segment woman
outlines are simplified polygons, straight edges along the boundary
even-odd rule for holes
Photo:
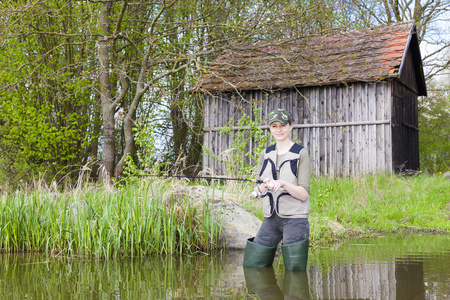
[[[264,180],[263,184],[254,191],[262,199],[264,220],[256,236],[247,241],[244,259],[244,266],[262,267],[271,265],[279,242],[283,240],[281,247],[286,270],[306,270],[309,235],[309,224],[308,220],[309,208],[309,194],[311,166],[308,151],[300,145],[293,142],[291,138],[291,132],[293,128],[291,115],[285,110],[279,109],[269,113],[269,129],[276,144],[265,149],[260,155],[257,168],[258,179]]]

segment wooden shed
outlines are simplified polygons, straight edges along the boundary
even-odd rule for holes
[[[255,108],[262,108],[259,117],[265,119],[273,109],[284,108],[291,112],[294,120],[294,135],[310,153],[314,176],[357,176],[370,173],[383,172],[390,173],[408,169],[419,170],[418,96],[426,96],[426,88],[415,22],[410,21],[386,26],[319,37],[280,42],[270,45],[254,44],[240,45],[222,54],[211,68],[211,72],[200,79],[199,88],[205,93],[204,112],[204,145],[214,156],[227,151],[231,145],[230,136],[219,134],[218,129],[227,125],[230,119],[233,123],[233,130],[246,129],[235,125],[244,114],[254,116]],[[223,174],[225,167],[211,156],[204,154],[203,165],[213,170],[217,174]],[[264,124],[262,128],[269,134],[268,126]]]

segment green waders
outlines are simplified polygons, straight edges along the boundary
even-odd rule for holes
[[[264,267],[271,266],[274,260],[275,253],[277,248],[275,247],[268,247],[254,243],[253,240],[255,238],[248,238],[246,246],[244,256],[243,267]]]
[[[309,238],[301,241],[294,243],[281,246],[285,267],[286,270],[291,271],[304,271],[306,270],[308,255],[308,250]]]

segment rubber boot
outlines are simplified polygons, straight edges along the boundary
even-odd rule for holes
[[[286,270],[291,271],[304,271],[306,270],[308,255],[308,251],[309,239],[307,239],[291,244],[283,245],[281,246],[285,267]]]
[[[247,242],[244,255],[243,266],[246,267],[264,267],[271,266],[274,260],[275,253],[276,251],[276,247],[268,247],[254,243],[253,240],[255,238],[248,238]]]
[[[246,286],[249,294],[254,294],[260,299],[284,299],[283,293],[278,285],[274,270],[272,266],[261,268],[243,267],[244,273]]]
[[[303,271],[304,272],[292,271],[286,271],[285,274],[283,286],[283,295],[294,297],[295,299],[310,300],[311,298],[309,290],[309,285],[307,272]]]

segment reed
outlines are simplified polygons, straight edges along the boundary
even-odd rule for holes
[[[92,256],[106,258],[122,256],[140,257],[153,254],[173,254],[192,253],[200,251],[210,252],[218,249],[217,242],[220,231],[219,223],[209,209],[207,200],[199,207],[181,199],[176,199],[167,192],[171,190],[167,181],[142,181],[114,190],[98,187],[87,187],[61,193],[46,191],[37,188],[31,191],[20,191],[2,194],[0,204],[0,249],[7,252],[26,251],[43,251],[50,252],[54,255],[69,255]]]

